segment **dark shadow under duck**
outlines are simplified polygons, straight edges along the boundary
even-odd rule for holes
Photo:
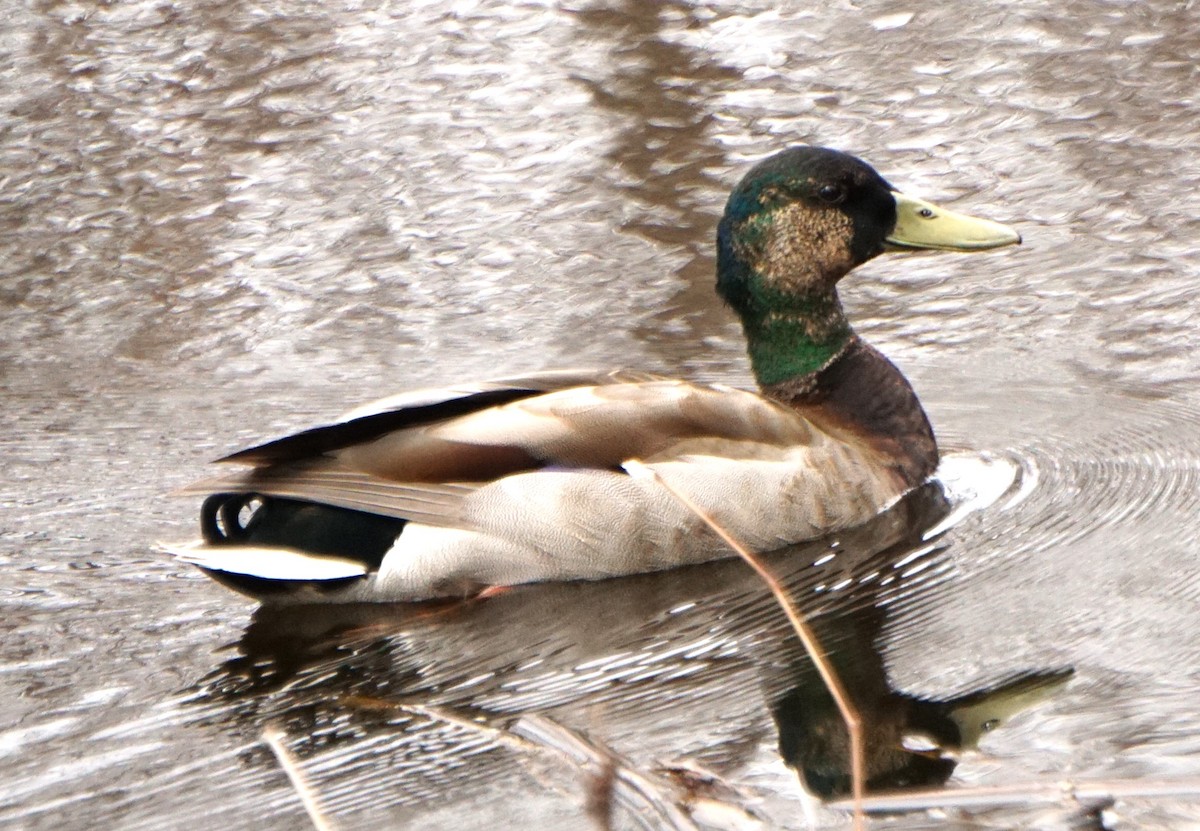
[[[934,434],[916,396],[901,372],[851,330],[837,295],[837,282],[852,269],[887,250],[982,250],[1020,242],[1018,234],[999,224],[957,214],[901,194],[858,158],[825,148],[794,147],[758,163],[734,189],[718,229],[718,292],[741,317],[759,393],[635,372],[559,372],[403,394],[350,414],[341,421],[242,451],[220,461],[249,466],[190,486],[184,492],[208,495],[201,513],[203,541],[165,547],[233,588],[266,601],[412,600],[470,594],[488,587],[552,580],[595,579],[662,569],[729,556],[726,547],[655,481],[628,476],[623,465],[636,458],[690,497],[750,549],[767,551],[861,524],[928,479],[939,461]]]

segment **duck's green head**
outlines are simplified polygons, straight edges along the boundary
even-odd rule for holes
[[[852,337],[836,294],[836,283],[853,268],[888,250],[935,249],[972,252],[1020,242],[1020,236],[999,223],[958,214],[900,193],[866,163],[850,155],[827,148],[799,146],[778,153],[753,167],[731,194],[718,229],[718,292],[743,317],[752,361],[759,384],[768,385],[815,372],[830,362]]]

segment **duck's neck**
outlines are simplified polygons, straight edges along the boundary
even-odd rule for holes
[[[826,361],[813,369],[771,383],[760,377],[760,385],[766,396],[797,410],[818,424],[838,432],[848,431],[870,445],[886,458],[904,486],[911,489],[932,476],[938,464],[938,451],[934,433],[915,393],[901,372],[879,352],[849,331],[845,341]],[[817,361],[820,350],[811,350],[807,366]]]
[[[813,375],[829,365],[850,343],[853,333],[835,292],[830,291],[797,298],[790,298],[786,306],[773,306],[769,311],[746,314],[743,319],[754,376],[763,388]]]

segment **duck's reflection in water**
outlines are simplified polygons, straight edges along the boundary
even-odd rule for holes
[[[835,621],[862,630],[845,634],[832,661],[863,722],[867,792],[942,785],[949,779],[963,750],[975,750],[982,735],[1002,725],[1008,718],[1052,695],[1073,674],[1070,668],[1025,673],[952,698],[937,700],[908,695],[891,687],[872,637],[880,629],[868,611]],[[773,713],[779,732],[779,750],[786,763],[797,771],[809,791],[822,797],[843,796],[851,792],[850,751],[847,728],[834,700],[811,665],[796,666],[797,685],[776,702]],[[827,626],[817,626],[818,633],[829,630]]]
[[[425,803],[438,794],[460,798],[480,781],[497,782],[499,768],[517,765],[510,749],[479,750],[480,738],[436,724],[427,708],[449,709],[493,730],[507,731],[520,716],[539,713],[648,768],[690,758],[734,782],[750,761],[775,746],[808,791],[824,796],[845,793],[849,786],[847,735],[837,709],[767,589],[745,564],[731,561],[600,582],[524,586],[483,600],[437,605],[371,605],[259,608],[231,658],[198,685],[197,699],[209,717],[250,735],[270,724],[283,725],[299,754],[345,753],[341,760],[322,765],[320,788],[336,803],[338,793],[355,789],[347,779],[398,771],[389,792],[397,804]],[[953,509],[936,482],[916,491],[864,527],[766,557],[816,631],[865,720],[871,789],[942,784],[954,770],[958,751],[973,744],[979,734],[1058,686],[1069,670],[1036,672],[944,701],[922,699],[891,688],[881,652],[884,626],[893,602],[900,596],[908,609],[956,578],[940,538],[925,538]],[[473,749],[456,757],[455,741]]]

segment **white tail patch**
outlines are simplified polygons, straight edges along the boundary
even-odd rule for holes
[[[159,543],[158,547],[165,552],[198,567],[273,580],[331,580],[362,576],[368,573],[368,567],[361,562],[339,557],[316,555],[299,550],[285,547],[244,545],[210,545],[202,542],[178,543]]]

